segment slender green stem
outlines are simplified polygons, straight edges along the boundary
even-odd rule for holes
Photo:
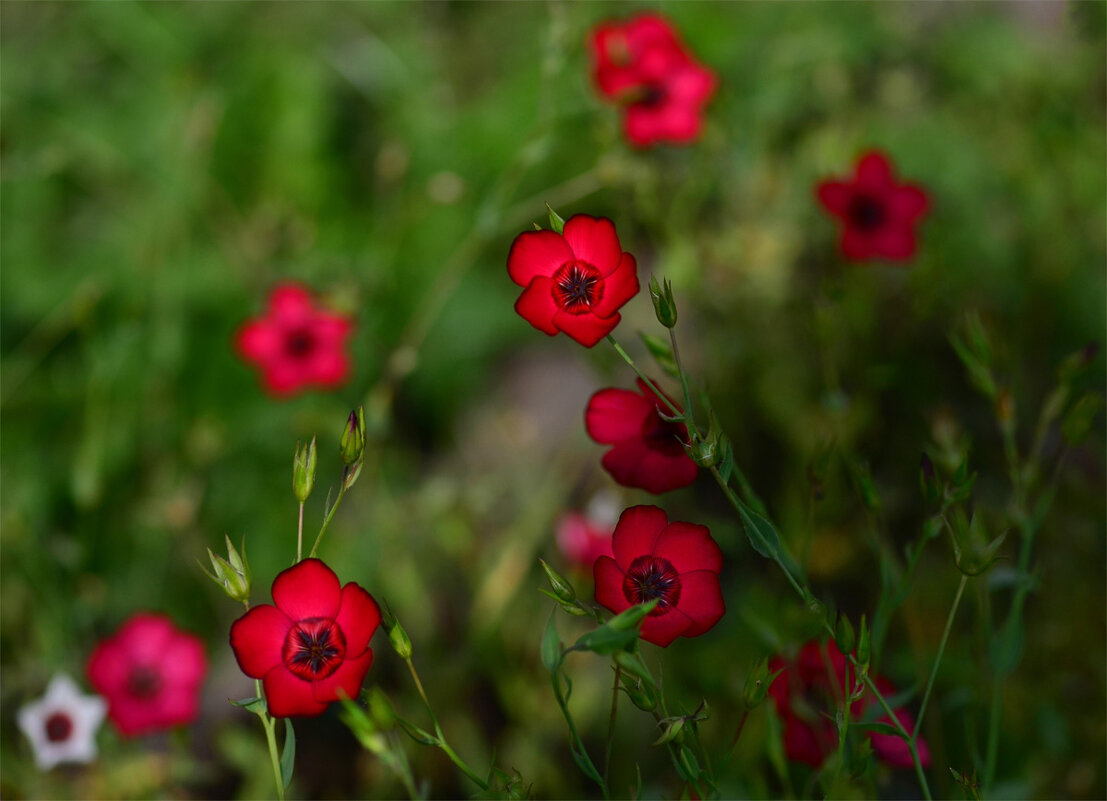
[[[599,784],[604,800],[609,799],[610,795],[606,779],[598,773],[590,757],[578,732],[568,706],[568,700],[561,688],[561,667],[567,654],[571,652],[572,647],[562,652],[561,659],[558,664],[551,672],[551,681],[556,700],[566,721],[570,734],[570,747],[579,764],[586,765],[591,769],[592,774],[585,773]]]
[[[284,801],[284,786],[281,772],[279,755],[277,749],[275,734],[275,720],[265,711],[258,714],[265,730],[266,737],[279,801]],[[255,680],[255,691],[258,698],[265,698],[260,680]]]
[[[304,508],[304,502],[299,503],[298,520],[297,545],[297,562],[301,561],[302,557],[303,520]]]
[[[696,428],[694,420],[692,400],[686,375],[680,356],[674,328],[669,328],[670,339],[675,363],[677,367],[682,386],[685,404],[685,414],[687,419],[688,425],[694,429]]]
[[[919,710],[912,739],[916,739],[921,729],[922,723],[936,678],[939,666],[943,657],[955,616],[957,611],[968,579],[963,573],[951,608],[946,623],[935,660]]]
[[[315,557],[318,548],[321,541],[333,518],[335,513],[345,494],[346,490],[345,484],[343,483],[333,504],[327,513],[323,523],[309,554],[309,558]]]
[[[927,801],[932,801],[932,797],[918,753],[916,744],[911,734],[907,732],[905,728],[882,694],[878,690],[867,672],[858,671],[868,690],[872,693],[895,727],[908,746],[919,784]],[[855,657],[851,654],[848,661],[855,667],[859,667]]]
[[[410,766],[404,751],[399,745],[393,732],[389,732],[387,736],[390,752],[394,755],[392,760],[394,771],[400,778],[412,801],[420,797],[418,789],[415,785]]]
[[[605,753],[603,776],[604,783],[607,784],[609,780],[609,771],[613,746],[618,700],[618,695],[621,673],[621,667],[616,665],[612,696],[612,700],[607,741]]]
[[[673,415],[683,417],[684,413],[658,388],[654,382],[641,371],[630,356],[614,338],[612,335],[608,334],[607,339],[612,345],[616,351],[636,374],[639,378],[643,380],[647,385],[669,409]]]

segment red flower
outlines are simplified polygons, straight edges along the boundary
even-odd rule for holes
[[[638,378],[639,393],[613,388],[600,390],[590,398],[585,414],[586,430],[596,443],[614,445],[603,457],[602,464],[620,485],[641,488],[656,494],[687,486],[698,476],[698,467],[685,451],[682,443],[688,440],[687,428],[682,424],[664,421],[658,412],[670,414],[670,410],[645,382]]]
[[[563,515],[556,525],[556,539],[558,547],[567,560],[580,567],[591,568],[599,556],[613,556],[611,541],[613,528],[610,524],[604,525],[576,512]]]
[[[777,657],[770,661],[769,669],[773,672],[783,669],[768,690],[783,722],[785,751],[789,759],[818,767],[837,749],[838,735],[833,719],[834,710],[840,706],[847,690],[847,660],[832,640],[823,644],[813,641],[804,645],[794,663]],[[913,764],[906,742],[894,735],[870,734],[874,753],[884,762],[895,767],[910,768]],[[870,695],[854,702],[849,709],[853,722],[860,720],[866,709],[878,701]],[[896,717],[909,733],[914,731],[915,722],[911,715],[902,709],[896,711]],[[874,683],[885,698],[895,693],[894,687],[882,677],[874,677]],[[929,764],[930,756],[926,742],[920,738],[916,743],[921,763],[925,766]],[[876,720],[892,725],[891,717],[884,715]],[[856,680],[852,667],[849,672],[851,680]]]
[[[134,736],[192,722],[198,715],[199,691],[207,670],[204,648],[198,637],[177,629],[169,618],[157,614],[140,613],[133,616],[111,637],[99,643],[88,661],[87,671],[91,685],[108,700],[108,716],[125,736]]]
[[[280,573],[273,582],[272,595],[275,605],[257,605],[233,623],[230,632],[230,643],[240,667],[247,676],[262,679],[269,713],[276,717],[319,715],[343,693],[355,699],[374,658],[369,642],[381,619],[379,607],[370,594],[352,581],[341,588],[336,574],[319,559],[308,558]]]
[[[597,603],[615,613],[621,612],[633,605],[657,598],[659,603],[644,620],[641,629],[641,638],[663,647],[668,646],[677,636],[696,637],[711,629],[723,615],[725,608],[718,576],[722,566],[722,554],[706,527],[683,522],[669,523],[664,511],[654,506],[635,506],[625,510],[617,523],[612,539],[614,557],[602,556],[594,563],[595,597]]]
[[[515,311],[536,328],[551,336],[561,331],[586,347],[592,347],[618,325],[621,317],[617,310],[639,291],[635,258],[622,250],[613,224],[609,219],[576,214],[564,224],[563,235],[547,230],[525,232],[516,237],[509,252],[507,268],[511,280],[525,288],[515,305]]]
[[[914,254],[916,247],[914,228],[916,221],[927,212],[929,204],[928,196],[922,187],[912,184],[897,184],[892,175],[892,165],[882,153],[871,150],[859,160],[853,180],[830,180],[819,183],[816,188],[818,199],[831,214],[842,219],[844,224],[840,245],[843,256],[852,260],[883,258],[891,260],[907,260]]]
[[[236,334],[236,348],[243,358],[260,366],[265,387],[275,396],[289,396],[309,386],[328,388],[338,386],[346,379],[350,366],[343,343],[352,330],[352,321],[314,307],[309,290],[297,284],[286,283],[276,286],[269,295],[267,316],[248,320]]]
[[[624,106],[624,128],[626,136],[637,147],[647,147],[657,142],[688,143],[697,137],[703,125],[702,113],[717,84],[714,73],[695,61],[680,40],[672,24],[664,17],[654,14],[643,14],[623,24],[609,22],[596,26],[591,35],[592,71],[595,84],[605,97]]]

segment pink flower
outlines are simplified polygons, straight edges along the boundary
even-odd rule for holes
[[[99,643],[88,661],[87,670],[90,683],[108,702],[108,716],[125,736],[135,736],[192,722],[198,715],[200,688],[206,674],[207,667],[203,644],[198,637],[177,629],[169,618],[159,614],[140,613],[133,616],[111,637]]]
[[[560,518],[556,526],[556,543],[567,560],[577,566],[590,570],[599,556],[612,556],[612,535],[614,526],[610,524],[602,524],[580,513],[570,512]]]

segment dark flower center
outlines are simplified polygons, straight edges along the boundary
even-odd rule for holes
[[[879,199],[869,195],[860,194],[856,196],[850,201],[848,209],[848,218],[851,224],[860,230],[869,231],[880,227],[886,221],[886,211],[885,204]]]
[[[667,99],[668,95],[664,87],[659,84],[649,84],[641,88],[641,96],[634,104],[648,108],[656,108],[664,104]]]
[[[135,666],[129,675],[126,687],[129,694],[138,699],[147,700],[154,698],[160,691],[162,684],[160,672],[150,666]]]
[[[680,597],[681,585],[679,575],[671,563],[666,559],[651,555],[637,557],[631,564],[624,577],[623,592],[626,599],[633,605],[657,599],[658,603],[650,613],[651,617],[664,614],[677,605]]]
[[[599,301],[603,293],[603,281],[598,269],[585,262],[575,260],[564,264],[554,274],[553,297],[559,308],[571,314],[581,314],[589,311],[594,304]]]
[[[301,359],[306,357],[312,353],[316,348],[316,339],[312,332],[305,328],[293,329],[287,336],[285,342],[285,351],[287,355],[294,358]]]
[[[62,712],[55,712],[48,717],[45,722],[45,729],[47,740],[53,743],[63,742],[69,738],[73,728],[73,724],[70,716]]]
[[[310,681],[320,679],[330,675],[343,663],[346,649],[346,643],[344,635],[333,619],[327,618],[308,618],[298,622],[288,634],[282,649],[282,658],[289,670],[299,677]]]

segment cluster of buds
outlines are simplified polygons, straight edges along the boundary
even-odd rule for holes
[[[237,601],[248,605],[251,586],[251,577],[249,565],[245,558],[244,541],[241,554],[235,548],[229,538],[225,535],[228,557],[225,559],[213,553],[209,547],[207,551],[214,571],[210,572],[201,565],[203,572],[214,582],[221,587],[228,596]]]

